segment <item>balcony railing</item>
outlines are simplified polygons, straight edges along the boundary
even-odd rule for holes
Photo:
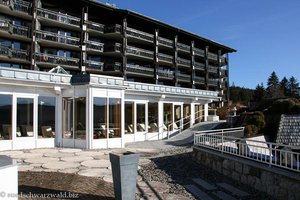
[[[178,50],[180,50],[186,52],[190,52],[190,46],[182,43],[180,43],[178,41],[177,46]]]
[[[223,69],[220,70],[221,74],[221,77],[225,77],[229,75],[228,74],[227,70]]]
[[[222,65],[226,65],[227,63],[227,58],[222,56],[220,58],[220,62]]]
[[[126,32],[128,35],[129,36],[139,39],[144,40],[149,42],[153,42],[154,38],[154,35],[150,34],[145,32],[139,31],[135,29],[127,27]]]
[[[219,80],[217,79],[208,79],[208,80],[207,84],[210,85],[214,86],[218,86]]]
[[[104,64],[104,71],[121,71],[121,66],[123,65],[119,62],[108,62]]]
[[[174,77],[174,71],[168,70],[166,70],[158,69],[157,74],[160,78],[164,78],[173,79]]]
[[[168,62],[169,63],[173,63],[173,56],[167,55],[168,54],[158,53],[158,59],[162,61]]]
[[[145,74],[149,75],[153,75],[154,73],[154,69],[149,67],[146,67],[138,65],[130,64],[125,65],[127,66],[127,71],[137,73]]]
[[[195,62],[194,65],[196,70],[204,71],[205,69],[205,65],[203,63]]]
[[[180,65],[187,66],[185,67],[190,67],[191,65],[191,61],[189,60],[178,57],[177,59],[177,63]]]
[[[104,48],[104,43],[99,42],[90,40],[86,41],[85,40],[87,50],[93,50],[101,52],[103,52]]]
[[[183,81],[185,81],[190,82],[191,76],[191,75],[180,73],[177,74],[178,80]]]
[[[208,65],[210,66],[207,67],[207,71],[211,73],[218,73],[218,67]]]
[[[204,57],[205,53],[205,51],[201,49],[197,48],[194,48],[194,51],[195,55],[202,57]]]
[[[217,61],[218,56],[216,55],[218,54],[210,53],[209,51],[208,55],[208,59],[215,61]]]
[[[28,52],[25,50],[18,49],[6,47],[7,46],[1,46],[0,44],[0,54],[8,57],[11,58],[19,59],[24,60],[28,60]]]
[[[86,60],[85,62],[85,66],[91,68],[98,69],[102,71],[103,71],[103,68],[104,64],[105,63],[91,60]]]
[[[80,18],[75,17],[65,14],[64,14],[41,8],[38,8],[37,11],[37,15],[44,18],[56,21],[64,24],[68,24],[80,27]]]
[[[89,29],[102,33],[104,33],[104,27],[106,27],[102,24],[96,23],[97,22],[86,21],[87,27]]]
[[[2,19],[0,19],[0,29],[8,32],[11,34],[14,34],[22,36],[28,37],[29,32],[28,28],[23,26],[17,25],[12,24],[10,21]]]
[[[173,41],[162,37],[158,37],[158,44],[164,46],[171,48],[173,48],[174,44],[174,42]]]
[[[107,52],[121,52],[122,50],[122,45],[119,43],[106,43],[104,47],[104,51]]]
[[[122,31],[122,26],[118,24],[114,24],[110,25],[105,25],[104,32],[105,33],[121,33]]]
[[[205,78],[203,77],[195,76],[194,79],[195,83],[200,84],[205,84]]]
[[[8,6],[13,10],[15,10],[29,14],[31,10],[32,4],[28,2],[19,0],[0,0],[0,4]]]
[[[64,44],[76,46],[79,46],[80,39],[78,38],[62,35],[55,33],[41,30],[37,30],[36,33],[36,38],[39,40],[45,40],[59,43]]]
[[[153,51],[151,51],[139,48],[128,46],[127,46],[126,50],[127,54],[133,55],[145,58],[152,59],[153,59],[153,55],[154,55]]]
[[[36,61],[39,62],[55,64],[61,65],[74,66],[79,66],[79,59],[77,58],[65,57],[49,54],[41,53],[37,53],[36,56]]]

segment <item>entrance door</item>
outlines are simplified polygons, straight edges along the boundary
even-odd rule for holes
[[[182,128],[182,105],[176,105],[175,103],[174,108],[174,130],[181,130]]]

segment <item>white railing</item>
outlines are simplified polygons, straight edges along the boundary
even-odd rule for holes
[[[300,153],[292,151],[292,146],[275,143],[261,141],[248,139],[244,139],[235,136],[244,132],[244,127],[238,128],[226,129],[207,131],[200,131],[194,133],[194,146],[198,146],[218,151],[222,153],[230,154],[235,156],[244,158],[269,165],[287,169],[293,171],[300,172]]]
[[[67,36],[52,32],[41,30],[37,30],[36,32],[36,36],[38,40],[45,40],[59,43],[64,44],[76,46],[78,46],[80,41],[80,38],[75,37]]]

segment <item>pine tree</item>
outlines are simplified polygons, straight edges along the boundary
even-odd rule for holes
[[[259,84],[257,85],[255,91],[254,89],[253,100],[257,102],[258,102],[264,99],[265,99],[266,95],[266,91],[262,82],[259,86]]]
[[[281,96],[279,84],[279,80],[278,77],[274,71],[273,71],[268,79],[267,86],[267,94],[269,98],[277,98]]]
[[[287,78],[285,77],[281,80],[280,85],[280,87],[284,95],[284,96],[288,96],[288,84],[289,82]]]
[[[291,76],[288,82],[288,86],[287,89],[288,87],[288,92],[289,92],[292,97],[293,95],[293,91],[299,87],[299,84],[297,80],[294,76]]]

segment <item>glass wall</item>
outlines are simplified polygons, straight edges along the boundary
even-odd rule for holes
[[[93,108],[94,118],[94,134],[93,138],[96,139],[103,138],[107,138],[107,122],[106,115],[107,117],[107,112],[106,105],[107,107],[106,98],[102,98],[96,97],[93,99],[94,103]]]
[[[146,120],[146,115],[145,115],[146,113],[145,108],[146,108],[145,104],[136,104],[137,112],[137,128],[136,126],[137,132],[145,132],[146,130],[146,123],[145,118]]]
[[[10,95],[4,95],[0,94],[0,140],[11,140],[12,138],[12,96]]]
[[[173,104],[171,103],[164,103],[163,111],[164,127],[164,131],[173,130],[172,124],[173,122]]]
[[[39,96],[38,99],[38,137],[41,138],[51,138],[55,137],[55,116],[56,98],[54,97]]]
[[[121,99],[119,98],[109,98],[109,136],[110,138],[121,137]]]
[[[63,97],[63,138],[69,139],[73,139],[73,98],[69,97]]]
[[[75,106],[74,107],[74,119],[75,117],[74,124],[75,131],[74,135],[74,139],[86,139],[86,98],[84,97],[79,97],[74,99]]]
[[[191,118],[190,120],[191,110],[191,105],[189,104],[184,104],[183,107],[183,119],[184,117],[183,124],[184,122],[183,128],[186,129],[190,127],[190,122]]]
[[[17,121],[16,128],[16,136],[19,137],[32,137],[34,136],[33,127],[33,102],[34,102],[32,98],[17,98],[17,118],[16,123]]]
[[[158,103],[148,103],[148,132],[158,132]]]
[[[204,121],[204,106],[199,104],[195,105],[195,123],[200,123],[198,122]]]
[[[181,129],[181,122],[182,124],[181,119],[181,105],[174,105],[174,121],[175,121],[174,125],[174,129]]]
[[[128,102],[128,101],[124,103],[125,105],[125,125],[124,127],[125,131],[124,129],[125,134],[133,134],[134,132],[134,126],[135,128],[134,119],[134,102]]]

